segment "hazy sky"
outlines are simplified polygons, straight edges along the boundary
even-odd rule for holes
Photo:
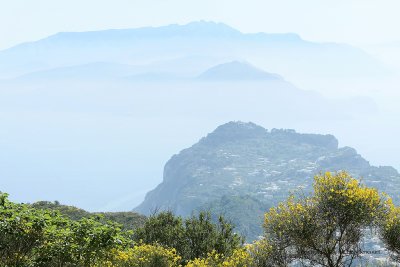
[[[388,42],[400,41],[400,33],[398,29],[400,22],[399,9],[400,11],[400,0],[248,0],[97,0],[0,0],[0,50],[25,41],[36,40],[60,31],[82,31],[115,28],[129,28],[143,26],[155,26],[176,23],[180,24],[203,19],[224,22],[245,32],[295,32],[310,40],[343,42],[360,45]]]

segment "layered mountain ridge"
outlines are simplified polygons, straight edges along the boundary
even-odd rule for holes
[[[150,65],[151,71],[158,72],[164,70],[164,62],[169,62],[169,66],[175,66],[172,72],[198,74],[200,69],[196,66],[208,67],[232,60],[243,60],[251,62],[275,73],[279,73],[290,78],[294,72],[313,76],[317,73],[327,75],[345,74],[350,76],[374,73],[386,73],[386,67],[362,50],[345,44],[325,43],[319,43],[303,40],[295,33],[243,33],[223,23],[199,21],[181,25],[175,24],[158,27],[148,27],[129,29],[117,29],[83,32],[63,32],[32,42],[23,43],[0,52],[0,79],[9,79],[35,72],[100,62],[146,66]],[[189,64],[180,64],[181,60],[186,60]]]

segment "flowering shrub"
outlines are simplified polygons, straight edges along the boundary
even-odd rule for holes
[[[363,185],[356,179],[352,177],[346,172],[341,172],[334,175],[328,172],[323,175],[318,175],[315,177],[314,188],[315,194],[314,201],[318,202],[322,213],[325,216],[335,216],[343,220],[351,219],[354,223],[364,223],[371,222],[381,214],[383,210],[383,204],[381,196],[375,188],[370,188]]]
[[[382,197],[377,190],[363,185],[356,179],[345,172],[333,174],[328,172],[322,175],[317,175],[314,180],[314,194],[308,197],[303,197],[296,199],[293,195],[284,203],[279,204],[277,208],[272,208],[265,216],[265,224],[266,238],[278,253],[280,259],[290,262],[294,260],[301,260],[313,266],[318,265],[335,267],[344,266],[350,266],[354,259],[361,254],[360,240],[363,234],[362,229],[370,226],[385,213],[386,207]],[[285,264],[281,260],[278,264]]]
[[[179,262],[181,259],[181,257],[177,255],[175,249],[169,249],[162,247],[158,245],[153,245],[141,244],[129,249],[121,251],[115,251],[115,257],[110,266],[121,267],[170,267],[179,266]]]
[[[252,266],[252,260],[251,256],[248,251],[244,248],[238,249],[234,251],[232,255],[228,257],[224,257],[224,256],[215,252],[209,253],[206,258],[198,258],[191,261],[185,266],[190,267],[247,267]]]

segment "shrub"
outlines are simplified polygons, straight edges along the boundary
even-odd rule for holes
[[[197,258],[188,262],[187,267],[248,267],[253,266],[253,261],[250,254],[245,248],[240,248],[242,249],[237,249],[233,251],[232,255],[228,256],[227,257],[221,254],[216,253],[215,251],[208,253],[207,257],[203,258]]]
[[[129,249],[121,251],[115,251],[114,259],[112,260],[112,264],[109,266],[122,267],[170,267],[179,266],[178,262],[182,259],[176,253],[176,249],[169,249],[156,245],[141,244]]]

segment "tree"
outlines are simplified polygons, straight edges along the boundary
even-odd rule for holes
[[[180,255],[186,249],[186,245],[184,235],[185,229],[183,225],[183,221],[181,217],[176,217],[173,213],[169,211],[164,211],[153,215],[149,217],[142,227],[137,228],[134,232],[133,238],[137,243],[152,244],[157,244],[162,246],[176,249]]]
[[[234,250],[242,245],[243,239],[233,231],[233,226],[229,223],[221,216],[219,216],[217,224],[212,221],[210,213],[201,212],[196,216],[192,216],[185,220],[185,234],[184,234],[187,245],[186,246],[188,250],[186,251],[188,259],[206,257],[208,253],[215,251],[215,252],[226,256],[231,255]]]
[[[328,172],[314,177],[314,194],[308,197],[303,196],[298,198],[291,196],[286,202],[282,203],[276,208],[272,208],[265,216],[265,230],[266,240],[285,253],[288,261],[299,260],[304,265],[334,267],[351,266],[352,262],[361,255],[361,239],[363,235],[363,229],[372,225],[385,211],[385,204],[376,189],[366,187],[346,172],[341,172],[334,174]]]
[[[152,216],[148,219],[143,227],[137,229],[134,233],[134,240],[139,243],[142,242],[146,244],[157,244],[171,248],[175,248],[177,252],[182,258],[182,262],[185,263],[196,258],[205,257],[210,253],[214,251],[227,256],[231,255],[235,249],[239,248],[243,243],[243,238],[233,232],[233,226],[226,222],[224,218],[220,217],[217,224],[213,222],[209,213],[201,212],[196,216],[194,215],[184,220],[180,217],[176,216],[171,212],[166,211]]]

